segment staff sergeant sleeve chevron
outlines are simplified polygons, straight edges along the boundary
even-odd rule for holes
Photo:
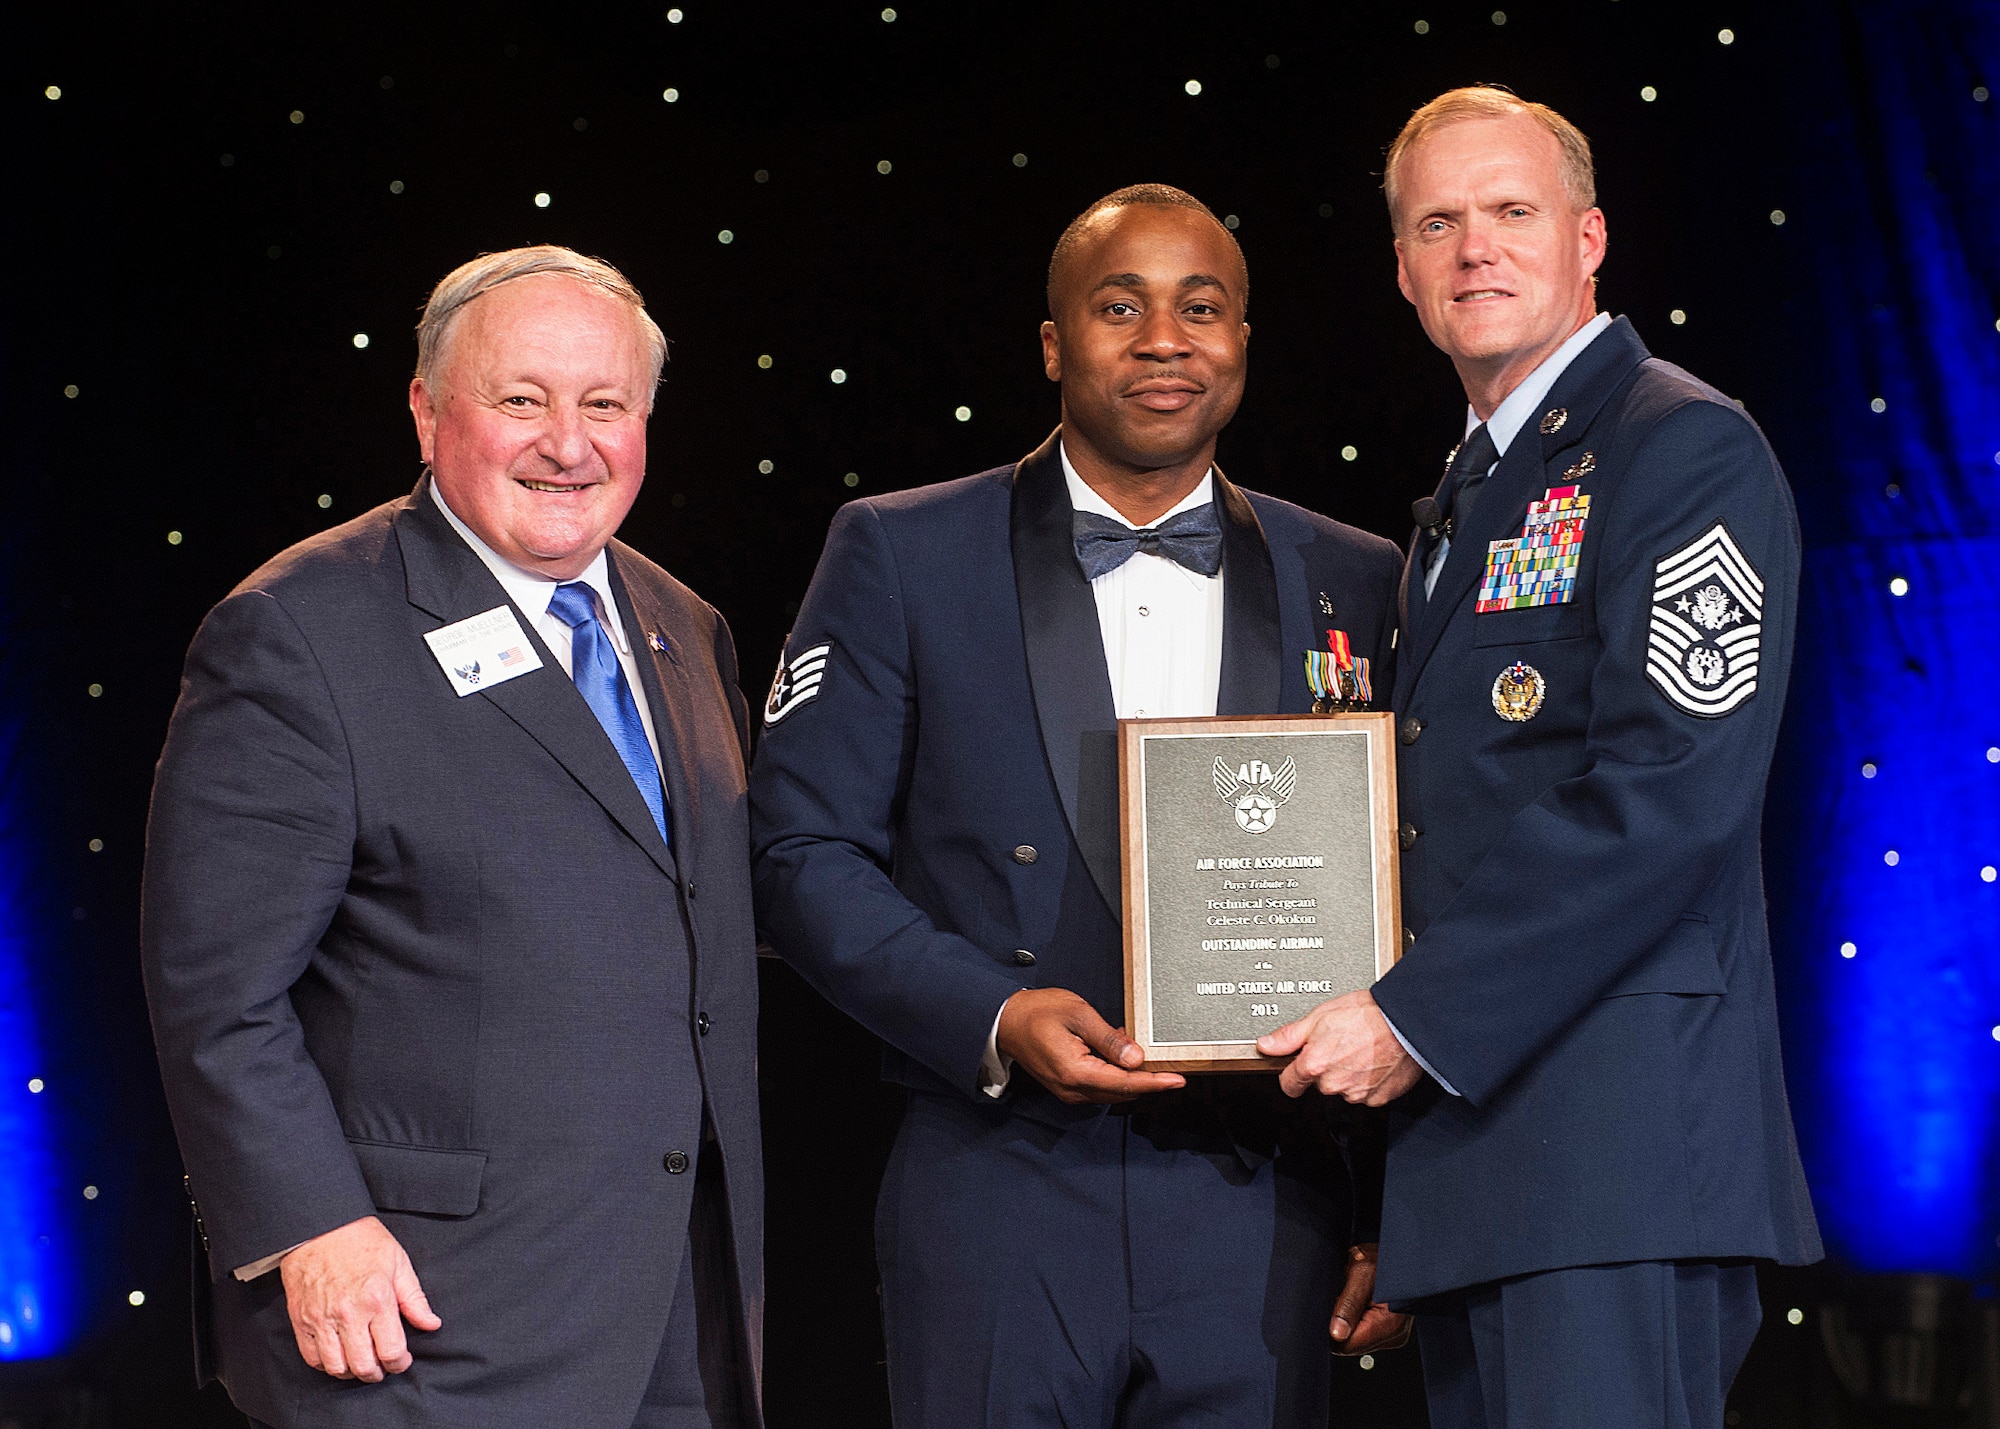
[[[977,1096],[979,1066],[999,1008],[1023,984],[967,938],[943,930],[892,881],[891,872],[917,736],[919,672],[909,636],[910,613],[889,532],[872,504],[861,500],[838,512],[800,611],[778,683],[791,677],[792,692],[769,705],[750,780],[753,877],[759,925],[778,953],[835,1006],[969,1096]],[[791,717],[809,702],[810,714]]]
[[[1659,944],[1723,869],[1755,843],[1791,654],[1799,568],[1798,535],[1788,488],[1762,435],[1739,408],[1674,373],[1653,379],[1655,410],[1628,413],[1617,469],[1607,470],[1603,445],[1590,540],[1599,543],[1589,596],[1598,642],[1590,663],[1552,681],[1538,724],[1557,718],[1583,731],[1574,776],[1556,780],[1495,830],[1486,851],[1416,939],[1415,950],[1375,984],[1374,996],[1389,1020],[1470,1103],[1483,1105],[1580,1019],[1623,973]],[[1723,652],[1721,675],[1666,689],[1654,659],[1662,627],[1693,648]],[[1703,638],[1698,642],[1659,616],[1662,610]]]
[[[763,719],[766,728],[776,725],[801,706],[817,698],[824,679],[832,647],[830,641],[813,644],[795,654],[788,647],[782,652],[764,708]]]

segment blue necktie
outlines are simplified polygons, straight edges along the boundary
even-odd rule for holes
[[[576,686],[608,736],[641,793],[665,842],[672,847],[660,772],[613,642],[598,619],[592,587],[580,581],[558,585],[547,609],[572,629],[572,676]]]
[[[1093,580],[1118,568],[1140,551],[1162,557],[1207,577],[1215,576],[1222,564],[1222,539],[1219,519],[1213,501],[1171,517],[1154,527],[1136,529],[1102,514],[1082,512],[1073,513],[1073,539],[1077,558],[1087,579]]]

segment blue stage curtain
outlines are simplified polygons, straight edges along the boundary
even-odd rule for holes
[[[1831,1254],[1859,1270],[1945,1272],[1992,1282],[2000,1263],[2000,857],[2000,319],[2000,98],[2000,8],[1986,0],[1945,3],[1855,3],[1796,17],[1801,62],[1786,80],[1796,126],[1782,231],[1791,271],[1770,275],[1797,358],[1786,410],[1768,414],[1799,498],[1806,550],[1798,655],[1766,834],[1791,1093],[1809,1177]]]

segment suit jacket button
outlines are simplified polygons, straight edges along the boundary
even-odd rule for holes
[[[1039,855],[1037,849],[1030,845],[1023,844],[1013,848],[1012,855],[1015,862],[1022,865],[1033,865],[1038,859]]]
[[[1403,934],[1403,946],[1406,952],[1414,946],[1417,936],[1414,930],[1406,928]]]
[[[1404,720],[1399,731],[1399,741],[1405,746],[1413,745],[1424,727],[1423,722],[1415,717],[1409,717]]]
[[[686,885],[686,895],[689,900],[695,899],[696,895],[696,885],[693,879],[689,879]]]
[[[1036,956],[1032,951],[1025,949],[1016,949],[1013,953],[1013,958],[1017,965],[1030,966],[1036,964]]]
[[[707,1013],[704,1011],[697,1014],[696,1025],[699,1034],[705,1036],[710,1032],[711,1022]]]
[[[1407,851],[1411,849],[1418,838],[1419,832],[1412,824],[1406,821],[1401,824],[1398,833],[1401,850]]]
[[[689,1167],[689,1157],[683,1152],[676,1150],[667,1153],[663,1158],[663,1164],[666,1171],[670,1174],[678,1175],[684,1173]]]

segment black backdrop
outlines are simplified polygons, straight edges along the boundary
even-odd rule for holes
[[[549,240],[607,257],[635,279],[673,343],[644,492],[623,534],[716,603],[733,625],[755,702],[840,501],[1004,464],[1039,442],[1057,416],[1035,342],[1047,253],[1065,222],[1098,194],[1134,181],[1174,182],[1236,219],[1252,272],[1250,392],[1220,454],[1232,478],[1401,540],[1463,418],[1454,380],[1397,295],[1378,181],[1382,150],[1412,106],[1454,84],[1494,79],[1567,112],[1595,141],[1611,238],[1600,301],[1633,318],[1653,348],[1745,400],[1777,436],[1788,262],[1778,136],[1796,16],[1775,7],[1625,0],[1273,5],[900,5],[689,2],[665,5],[38,8],[0,57],[9,162],[6,387],[13,415],[9,651],[34,710],[28,744],[49,851],[42,882],[59,955],[40,971],[54,1062],[72,1092],[66,1154],[103,1184],[80,1237],[87,1331],[59,1373],[92,1387],[105,1423],[232,1423],[217,1394],[188,1391],[179,1166],[153,1072],[133,949],[145,797],[186,642],[207,606],[277,549],[409,489],[419,468],[404,404],[416,315],[431,283],[475,252]],[[763,1053],[770,1174],[768,1382],[773,1424],[885,1422],[870,1224],[875,1179],[899,1108],[874,1079],[874,1046],[779,965],[766,965]],[[1338,1372],[1353,1424],[1420,1424],[1413,1353]]]

